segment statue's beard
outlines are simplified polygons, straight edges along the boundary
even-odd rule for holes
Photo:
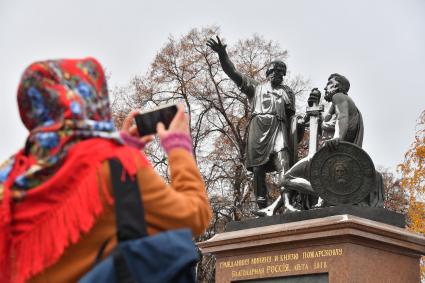
[[[282,85],[280,84],[283,82],[283,78],[279,77],[271,77],[271,84],[274,86]]]
[[[327,102],[331,102],[332,101],[332,97],[339,91],[336,89],[331,91],[326,91],[324,97],[324,98]]]
[[[324,98],[327,102],[331,102],[332,100],[333,94],[328,92],[326,92],[324,96]]]

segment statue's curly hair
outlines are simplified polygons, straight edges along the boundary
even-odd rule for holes
[[[340,91],[345,94],[347,94],[350,88],[350,84],[347,78],[344,76],[337,73],[334,73],[330,75],[328,79],[329,80],[333,78],[339,83],[339,91]]]
[[[276,67],[277,66],[282,67],[284,71],[284,76],[286,76],[287,67],[285,63],[283,61],[279,60],[275,60],[271,62],[268,65],[266,72],[266,74],[267,78]]]

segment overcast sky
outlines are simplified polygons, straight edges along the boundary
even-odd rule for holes
[[[362,113],[365,125],[364,149],[370,154],[375,164],[395,169],[414,138],[416,120],[425,106],[425,0],[361,0],[343,1],[339,0],[249,1],[197,1],[193,0],[165,1],[106,1],[74,0],[70,1],[48,0],[27,1],[19,0],[0,0],[0,85],[1,89],[0,120],[0,162],[23,146],[27,133],[20,121],[16,101],[16,91],[21,74],[27,65],[36,60],[60,58],[96,57],[111,74],[110,87],[123,86],[136,74],[144,74],[155,55],[165,43],[170,35],[178,36],[186,33],[192,28],[219,25],[226,42],[232,44],[255,33],[276,41],[289,52],[288,69],[294,74],[300,74],[311,80],[312,85],[323,89],[329,74],[336,72],[343,74],[350,80],[351,86],[349,93]]]

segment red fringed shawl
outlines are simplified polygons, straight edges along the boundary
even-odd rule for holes
[[[0,207],[1,222],[0,233],[0,282],[14,282],[21,283],[58,261],[67,246],[78,241],[81,236],[92,228],[96,219],[102,212],[103,208],[99,190],[106,190],[103,178],[99,176],[99,169],[103,161],[113,158],[119,159],[127,172],[131,175],[137,174],[136,162],[142,165],[146,165],[147,161],[143,155],[135,149],[121,145],[109,140],[97,138],[80,142],[72,147],[59,170],[48,180],[37,187],[30,189],[22,202],[12,202],[10,182],[4,182],[4,197]],[[20,152],[17,157],[11,174],[17,176],[25,169],[26,157]],[[11,181],[14,176],[10,176]]]

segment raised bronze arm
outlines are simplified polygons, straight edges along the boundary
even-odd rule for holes
[[[223,70],[231,80],[235,82],[237,86],[241,86],[242,82],[242,74],[237,71],[234,65],[231,61],[227,53],[226,49],[227,45],[223,44],[218,36],[216,36],[217,41],[212,38],[208,40],[207,45],[208,46],[214,51],[218,53],[221,66],[222,66]]]

